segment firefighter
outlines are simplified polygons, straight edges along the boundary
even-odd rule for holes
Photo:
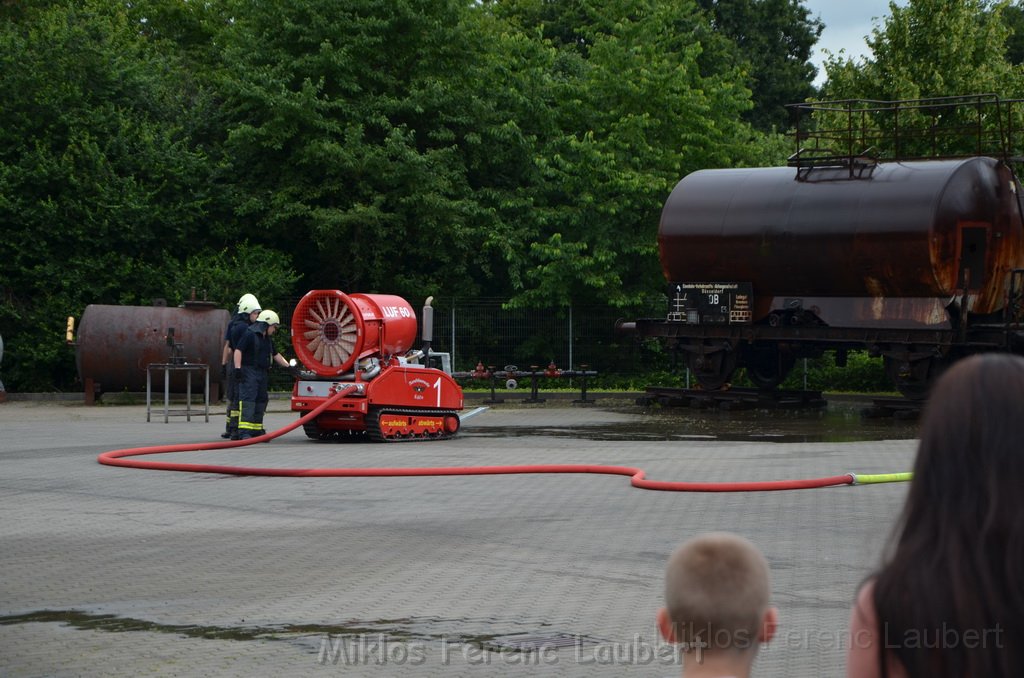
[[[240,405],[238,395],[238,388],[233,367],[233,354],[238,341],[249,326],[255,321],[261,310],[258,300],[253,294],[244,294],[239,300],[237,306],[237,312],[227,327],[224,337],[224,346],[222,356],[222,375],[225,385],[225,396],[227,407],[225,432],[221,434],[222,438],[237,439],[238,423],[240,412]]]
[[[273,363],[295,372],[285,358],[274,348],[272,337],[279,327],[280,321],[277,313],[271,310],[262,310],[258,315],[255,322],[244,331],[234,350],[234,372],[237,383],[240,403],[240,415],[238,425],[238,439],[242,440],[263,435],[265,431],[263,427],[263,420],[268,401],[268,371]]]

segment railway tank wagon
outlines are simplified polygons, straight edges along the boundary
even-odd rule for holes
[[[848,350],[865,349],[884,359],[887,372],[902,393],[912,399],[925,398],[931,381],[950,363],[970,353],[997,350],[1020,352],[1024,346],[1019,314],[1024,245],[1019,183],[1009,165],[991,156],[897,162],[857,162],[852,158],[822,166],[708,170],[691,173],[679,182],[664,205],[658,233],[660,260],[668,284],[669,308],[665,319],[638,319],[633,328],[642,337],[658,337],[683,354],[690,370],[705,390],[721,389],[741,367],[756,386],[768,390],[780,384],[799,357],[815,357],[831,349],[842,366]]]

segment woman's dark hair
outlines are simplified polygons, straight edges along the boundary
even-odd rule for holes
[[[912,677],[987,678],[1024,676],[1024,466],[1024,358],[1006,354],[988,354],[961,359],[939,378],[925,407],[912,483],[884,565],[875,578],[874,601],[879,620],[880,664],[885,672],[885,653],[892,653]]]

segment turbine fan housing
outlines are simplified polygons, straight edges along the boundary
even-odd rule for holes
[[[356,361],[369,357],[388,358],[407,352],[411,348],[417,332],[417,322],[415,312],[405,299],[394,295],[366,294],[346,294],[337,290],[314,290],[307,293],[296,306],[291,322],[292,342],[296,355],[306,368],[323,377],[341,375],[351,370]]]

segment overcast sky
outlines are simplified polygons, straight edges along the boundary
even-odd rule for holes
[[[870,35],[874,24],[882,25],[889,12],[889,0],[803,0],[804,6],[808,8],[812,16],[818,18],[825,24],[825,28],[816,45],[811,60],[819,69],[818,77],[815,83],[820,84],[824,81],[823,58],[822,49],[826,49],[835,54],[844,48],[848,57],[855,58],[866,54],[868,48],[864,38]],[[907,0],[895,0],[898,6],[906,5]]]

